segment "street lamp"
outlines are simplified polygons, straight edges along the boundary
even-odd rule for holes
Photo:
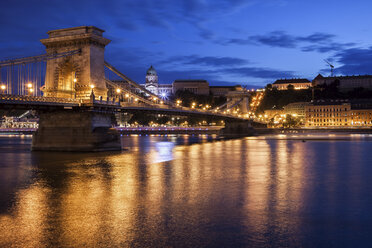
[[[33,91],[32,85],[33,87],[32,83],[28,83],[27,86],[29,95],[32,95]]]
[[[73,90],[74,88],[74,94],[73,92],[74,96],[74,99],[76,99],[76,84],[77,80],[75,77],[73,80],[74,85]]]
[[[0,88],[3,94],[5,94],[6,86],[5,85],[1,85]]]

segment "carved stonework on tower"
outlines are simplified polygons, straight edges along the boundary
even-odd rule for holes
[[[92,26],[84,26],[79,27],[55,30],[48,32],[49,38],[40,40],[46,47],[47,54],[62,53],[80,49],[81,53],[65,57],[49,60],[47,62],[47,68],[45,81],[44,94],[46,96],[66,98],[89,99],[92,90],[90,86],[94,86],[94,93],[97,97],[101,96],[107,98],[107,91],[104,73],[104,48],[110,41],[102,36],[103,30],[97,28]]]

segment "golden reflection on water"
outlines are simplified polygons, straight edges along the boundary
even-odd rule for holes
[[[33,170],[37,171],[35,180],[18,189],[13,197],[14,203],[7,212],[0,214],[0,246],[30,247],[57,246],[91,247],[96,246],[138,246],[139,242],[151,246],[156,238],[172,235],[178,237],[176,232],[186,232],[191,237],[198,237],[204,229],[210,227],[211,223],[235,221],[241,223],[246,232],[257,234],[270,232],[271,225],[276,225],[279,237],[298,224],[296,218],[287,218],[293,213],[298,212],[306,201],[306,191],[312,182],[307,180],[306,175],[311,175],[313,159],[316,155],[314,147],[298,140],[286,140],[244,139],[220,141],[192,145],[174,146],[163,142],[161,149],[155,145],[160,143],[156,137],[147,137],[145,146],[141,137],[135,136],[131,138],[133,148],[118,154],[106,154],[82,155],[76,159],[66,160],[57,167],[42,159],[37,160],[42,164],[37,164]],[[330,169],[336,174],[334,166],[335,148],[331,145],[329,149]],[[53,176],[58,170],[63,171],[60,184],[53,185]],[[260,242],[264,235],[256,235],[255,241]],[[41,158],[44,154],[35,154]],[[20,169],[19,174],[26,173]]]
[[[15,197],[17,204],[10,215],[0,215],[0,247],[5,247],[11,244],[14,247],[41,247],[45,245],[46,240],[46,235],[48,231],[48,220],[47,216],[51,210],[49,207],[48,199],[50,194],[49,190],[38,184],[34,184],[27,189],[20,190]]]

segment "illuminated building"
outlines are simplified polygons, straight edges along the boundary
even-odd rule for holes
[[[333,100],[323,101],[325,100],[320,100],[305,106],[305,126],[308,127],[372,127],[372,104],[367,101],[358,101],[338,100]]]
[[[153,66],[150,66],[146,73],[146,83],[141,85],[146,88],[146,89],[164,99],[169,97],[170,95],[174,94],[178,91],[188,91],[198,95],[208,95],[211,93],[212,95],[217,97],[222,96],[227,96],[228,92],[243,91],[243,89],[240,85],[230,86],[209,86],[208,81],[200,79],[188,79],[184,80],[180,79],[176,80],[171,84],[159,84],[159,80],[157,72]]]
[[[149,69],[147,70],[146,75],[146,83],[141,85],[154,94],[159,96],[159,97],[163,99],[167,99],[173,92],[172,91],[172,84],[159,84],[159,81],[157,72],[153,66],[151,65]]]
[[[352,90],[357,88],[361,88],[368,89],[372,90],[372,75],[347,76],[343,76],[325,77],[320,74],[318,74],[318,76],[314,78],[313,83],[315,85],[320,85],[324,84],[329,85],[334,82],[338,82],[340,91],[344,91],[344,92]]]
[[[306,102],[293,102],[295,103],[291,103],[285,106],[284,107],[284,113],[287,114],[294,116],[303,117],[305,117],[305,106],[306,106],[310,103]]]
[[[277,88],[279,90],[287,90],[289,85],[291,85],[293,86],[295,90],[306,89],[310,88],[312,85],[312,84],[308,79],[300,78],[296,78],[292,79],[279,79],[275,81],[272,85],[273,88]]]
[[[209,83],[205,80],[175,80],[173,83],[173,91],[174,95],[177,91],[188,91],[198,95],[209,95]]]
[[[146,75],[146,79],[145,88],[154,94],[158,95],[158,86],[159,88],[158,80],[158,76],[156,71],[153,67],[152,64],[151,66],[147,71]]]
[[[34,118],[30,119],[14,117],[8,117],[4,116],[0,126],[2,128],[37,128],[38,126],[38,119]]]
[[[264,111],[264,115],[267,120],[270,120],[274,118],[275,119],[283,116],[284,114],[284,110],[280,109],[269,109],[271,110],[266,110]]]

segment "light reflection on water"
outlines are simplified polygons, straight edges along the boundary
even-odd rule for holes
[[[372,201],[370,178],[372,170],[372,160],[369,154],[372,147],[372,138],[367,135],[333,135],[279,135],[220,141],[213,141],[210,137],[168,136],[123,136],[125,151],[117,153],[30,153],[30,137],[0,137],[0,247],[56,247],[109,247],[242,247],[253,246],[266,247],[289,246],[293,247],[368,246],[369,234],[372,230],[372,215],[370,209]]]

